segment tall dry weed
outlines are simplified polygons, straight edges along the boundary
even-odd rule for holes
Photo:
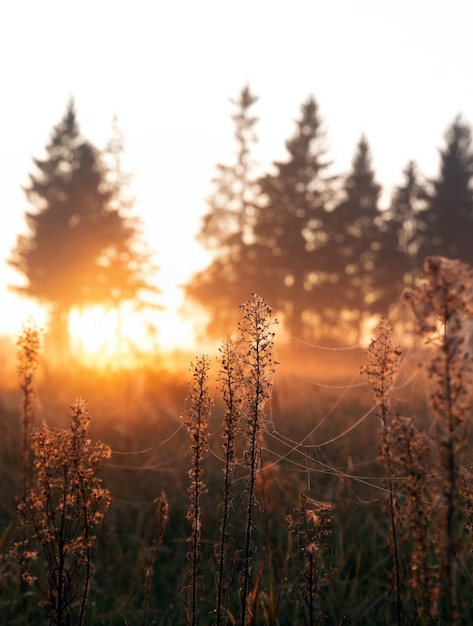
[[[201,545],[202,519],[201,498],[207,491],[207,486],[204,480],[203,458],[209,447],[209,435],[208,426],[212,402],[208,389],[210,364],[207,357],[203,356],[197,360],[193,368],[192,380],[190,384],[190,394],[183,418],[191,439],[189,458],[191,465],[189,472],[191,483],[188,489],[190,501],[187,518],[191,523],[191,534],[188,540],[187,558],[190,566],[188,572],[191,582],[183,588],[181,594],[186,606],[186,621],[189,626],[197,626],[199,615],[199,584],[202,579],[201,571],[202,559]]]
[[[169,517],[169,505],[164,492],[153,501],[156,507],[156,526],[150,553],[148,565],[145,572],[145,587],[143,613],[143,626],[146,626],[147,621],[152,579],[153,571],[157,555],[162,545],[165,531]]]
[[[389,510],[391,537],[394,566],[394,581],[396,592],[396,606],[397,622],[399,626],[403,623],[403,613],[401,593],[401,573],[400,552],[395,505],[395,495],[393,459],[393,453],[390,434],[392,430],[392,422],[390,418],[390,403],[395,377],[398,373],[400,366],[401,350],[399,345],[395,344],[392,338],[392,328],[388,321],[382,317],[375,331],[375,337],[371,342],[366,353],[366,364],[362,368],[362,372],[366,375],[371,388],[378,415],[381,421],[382,433],[380,451],[380,456],[387,473],[386,481],[389,500]]]
[[[34,409],[33,405],[34,389],[34,376],[39,363],[40,333],[33,319],[29,318],[23,325],[17,339],[17,372],[19,380],[21,395],[21,433],[20,456],[22,471],[22,498],[26,498],[30,484],[31,476],[31,460],[30,437],[34,422]],[[22,554],[20,561],[21,566],[20,589],[20,595],[22,604],[27,592],[25,580],[25,560]],[[26,537],[24,528],[22,528],[22,544],[24,544]]]
[[[34,377],[38,364],[39,359],[40,337],[40,331],[31,317],[23,326],[17,338],[17,370],[20,383],[20,389],[22,394],[21,407],[22,431],[21,449],[20,453],[22,465],[23,477],[23,496],[25,497],[29,487],[30,477],[30,467],[31,463],[30,454],[30,435],[34,420],[33,395],[34,397]]]
[[[396,530],[397,529],[403,600],[403,617],[406,623],[418,623],[422,625],[437,623],[441,588],[440,553],[439,549],[440,541],[439,511],[441,510],[441,503],[437,494],[437,463],[434,444],[428,434],[418,429],[414,418],[395,416],[391,421],[387,434],[391,455],[391,468],[393,479]]]
[[[329,583],[334,571],[330,563],[330,546],[327,542],[327,538],[331,531],[330,526],[333,506],[325,503],[316,502],[305,494],[301,494],[299,503],[291,515],[286,516],[286,521],[289,531],[294,535],[296,542],[296,566],[299,573],[296,581],[298,590],[306,610],[301,612],[302,617],[301,623],[311,626],[322,624],[325,616],[319,605],[322,588]]]
[[[220,506],[221,512],[220,534],[219,541],[214,547],[214,560],[216,567],[215,581],[216,585],[216,597],[215,622],[217,626],[228,623],[227,608],[233,568],[235,547],[234,532],[230,519],[235,494],[234,489],[234,478],[238,462],[235,447],[236,439],[241,431],[239,424],[243,399],[243,387],[240,366],[240,357],[237,344],[226,340],[220,349],[220,368],[218,376],[218,386],[225,408],[223,422],[222,445],[224,454],[223,481],[223,500]]]
[[[278,322],[273,316],[273,311],[260,296],[253,294],[251,299],[241,305],[243,316],[239,324],[241,350],[242,354],[242,377],[245,388],[245,401],[242,407],[246,430],[246,446],[244,457],[248,470],[248,476],[245,483],[246,519],[244,535],[243,560],[243,568],[240,572],[240,626],[247,626],[252,620],[252,611],[249,601],[252,577],[254,570],[254,557],[256,546],[253,540],[254,530],[253,516],[256,505],[255,488],[257,475],[261,465],[261,442],[264,429],[266,425],[265,420],[264,405],[270,397],[277,362],[274,356],[274,340],[275,334],[271,328]]]
[[[438,449],[440,468],[439,479],[437,484],[438,496],[441,503],[439,523],[439,548],[441,555],[441,576],[445,581],[441,612],[453,621],[457,620],[461,612],[462,601],[457,583],[459,564],[465,555],[464,529],[466,524],[465,511],[468,507],[465,498],[471,502],[471,487],[466,494],[462,486],[471,484],[471,480],[463,480],[463,475],[466,470],[466,416],[471,417],[469,386],[471,371],[471,358],[467,341],[472,310],[472,293],[473,269],[463,263],[441,257],[430,257],[424,262],[422,280],[413,293],[411,300],[416,319],[418,332],[432,348],[432,355],[429,366],[429,374],[432,380],[431,403],[437,418],[440,431]]]
[[[70,412],[71,423],[69,428],[64,430],[51,430],[45,426],[34,429],[32,435],[33,471],[32,486],[18,504],[18,513],[20,524],[26,531],[26,539],[16,545],[17,554],[24,560],[23,573],[28,583],[36,586],[41,596],[40,605],[46,609],[50,624],[65,626],[73,623],[82,626],[85,622],[86,610],[93,570],[93,554],[95,543],[94,527],[100,524],[110,501],[109,491],[102,486],[98,473],[103,460],[111,456],[110,448],[102,443],[92,443],[88,436],[90,417],[83,401],[77,400]]]

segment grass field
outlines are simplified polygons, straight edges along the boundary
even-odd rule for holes
[[[471,384],[468,353],[456,323],[462,304],[450,271],[422,286],[416,311],[422,321],[435,317],[438,336],[426,346],[422,335],[400,354],[396,344],[404,339],[392,335],[388,325],[379,327],[369,350],[325,350],[302,343],[280,348],[272,342],[270,312],[250,301],[250,327],[243,328],[243,365],[227,351],[205,361],[193,358],[190,371],[169,370],[164,362],[148,361],[134,370],[95,371],[77,363],[61,368],[51,365],[39,347],[37,367],[29,363],[32,395],[19,385],[11,357],[4,359],[0,409],[0,465],[3,485],[0,501],[0,615],[2,624],[162,624],[367,624],[471,624],[473,620],[471,538]],[[18,517],[16,496],[22,493],[25,457],[22,451],[26,394],[29,438],[32,428],[41,426],[62,445],[71,426],[69,407],[80,395],[92,415],[81,460],[99,440],[111,449],[88,475],[93,494],[99,493],[95,478],[111,497],[100,516],[85,517],[88,535],[96,536],[90,551],[82,546],[75,566],[68,564],[63,580],[46,555],[44,533],[39,541],[30,511]],[[37,550],[39,557],[28,563],[28,571],[38,577],[38,584],[25,584],[24,550]],[[40,471],[28,446],[29,476],[26,491],[34,490]],[[84,613],[78,618],[89,559],[93,565]],[[58,520],[50,510],[39,508],[57,529]],[[59,475],[72,460],[66,455],[59,463]],[[451,312],[435,308],[435,292],[440,306],[452,303]],[[77,502],[67,502],[71,513],[81,514]],[[61,611],[57,610],[60,585],[65,593]],[[74,554],[78,541],[64,553],[65,562]],[[421,312],[428,295],[429,313]]]

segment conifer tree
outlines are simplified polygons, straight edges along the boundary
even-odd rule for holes
[[[388,269],[391,274],[391,284],[400,287],[402,283],[411,284],[419,267],[418,260],[418,253],[422,234],[421,211],[425,210],[427,194],[424,182],[414,161],[409,161],[403,172],[404,181],[394,189],[388,214],[388,220],[387,225],[393,241],[398,243],[394,253],[389,258],[392,262],[388,264]],[[400,294],[393,293],[392,301]]]
[[[385,239],[385,226],[378,205],[382,187],[376,182],[372,162],[370,148],[366,138],[362,136],[356,148],[351,170],[345,179],[343,187],[344,198],[329,215],[327,227],[329,238],[326,249],[331,269],[331,278],[326,286],[331,306],[325,313],[329,317],[328,321],[345,333],[344,322],[355,331],[358,340],[364,311],[372,310],[373,305],[380,296],[375,278],[375,273]]]
[[[149,283],[150,259],[149,253],[138,249],[140,235],[137,223],[129,218],[121,197],[123,179],[114,165],[106,163],[114,151],[117,157],[120,150],[115,146],[102,153],[81,135],[72,99],[61,122],[54,128],[43,159],[33,159],[37,171],[29,175],[29,182],[24,190],[31,209],[25,214],[30,233],[20,236],[8,262],[26,278],[26,285],[13,287],[15,291],[51,306],[53,327],[57,340],[66,343],[68,315],[72,308],[95,304],[114,306],[123,300],[137,298],[143,290],[155,290]]]
[[[230,101],[237,108],[232,118],[235,128],[236,158],[234,163],[217,165],[217,174],[213,181],[214,190],[208,201],[208,211],[204,217],[197,237],[204,247],[213,252],[213,259],[207,267],[195,274],[185,288],[187,297],[203,305],[211,316],[208,330],[210,334],[218,335],[235,325],[239,305],[256,287],[254,283],[254,266],[251,262],[250,255],[256,204],[259,192],[255,172],[255,164],[252,157],[252,150],[257,140],[255,127],[258,120],[252,113],[252,109],[257,99],[246,85],[241,91],[238,99]]]
[[[302,107],[295,134],[286,144],[289,156],[287,161],[273,163],[275,173],[267,174],[260,179],[262,198],[261,204],[257,208],[257,218],[254,231],[255,241],[253,248],[261,284],[258,288],[272,305],[283,313],[287,330],[297,338],[303,338],[308,329],[304,319],[304,313],[319,306],[314,292],[317,288],[317,268],[326,239],[324,228],[326,209],[332,195],[331,182],[328,172],[329,163],[326,159],[325,139],[317,103],[313,97],[309,97]]]
[[[473,264],[473,248],[471,241],[473,230],[473,155],[471,127],[458,115],[447,130],[445,137],[446,146],[440,153],[440,171],[438,177],[432,181],[432,188],[428,198],[426,211],[419,213],[423,231],[419,255],[421,260],[430,255],[439,255],[460,260],[469,264]]]
[[[425,186],[418,169],[417,164],[413,161],[409,161],[403,172],[404,178],[404,182],[396,187],[392,195],[389,213],[390,220],[394,223],[398,233],[398,239],[400,248],[411,258],[415,257],[419,246],[419,230],[421,227],[419,219],[420,212],[425,209],[426,200],[427,198]]]

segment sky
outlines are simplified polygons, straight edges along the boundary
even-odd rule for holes
[[[152,0],[17,0],[0,5],[0,202],[0,332],[17,332],[22,315],[25,319],[32,306],[25,302],[21,307],[6,286],[21,280],[5,262],[19,234],[27,232],[23,214],[28,208],[22,189],[33,169],[32,157],[41,157],[54,125],[62,119],[69,97],[74,96],[78,119],[83,135],[101,148],[109,137],[115,114],[125,139],[125,166],[133,175],[131,190],[136,199],[135,212],[143,221],[146,238],[161,269],[155,277],[173,316],[181,294],[177,287],[207,263],[207,256],[195,240],[217,163],[232,163],[234,151],[231,98],[236,98],[246,83],[259,99],[253,111],[260,119],[257,129],[259,140],[255,156],[266,170],[272,161],[285,158],[284,143],[293,133],[302,102],[311,94],[316,97],[327,135],[328,150],[336,173],[348,172],[357,142],[364,132],[371,146],[375,171],[387,198],[392,187],[402,181],[402,171],[408,160],[415,159],[425,176],[436,176],[444,132],[458,113],[473,124],[473,85],[471,78],[473,2],[467,0]]]

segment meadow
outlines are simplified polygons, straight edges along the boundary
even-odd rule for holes
[[[241,325],[214,356],[191,357],[188,369],[171,370],[163,359],[145,360],[133,369],[95,370],[73,362],[62,368],[49,362],[34,324],[22,328],[15,353],[4,349],[0,406],[0,467],[2,478],[0,505],[0,623],[7,625],[36,624],[144,625],[207,624],[275,625],[324,624],[471,624],[473,620],[472,579],[471,373],[465,322],[471,314],[471,269],[457,262],[432,259],[408,302],[412,320],[403,325],[380,320],[368,349],[328,349],[300,342],[280,347],[274,335],[275,315],[262,298],[254,295],[243,305]]]

